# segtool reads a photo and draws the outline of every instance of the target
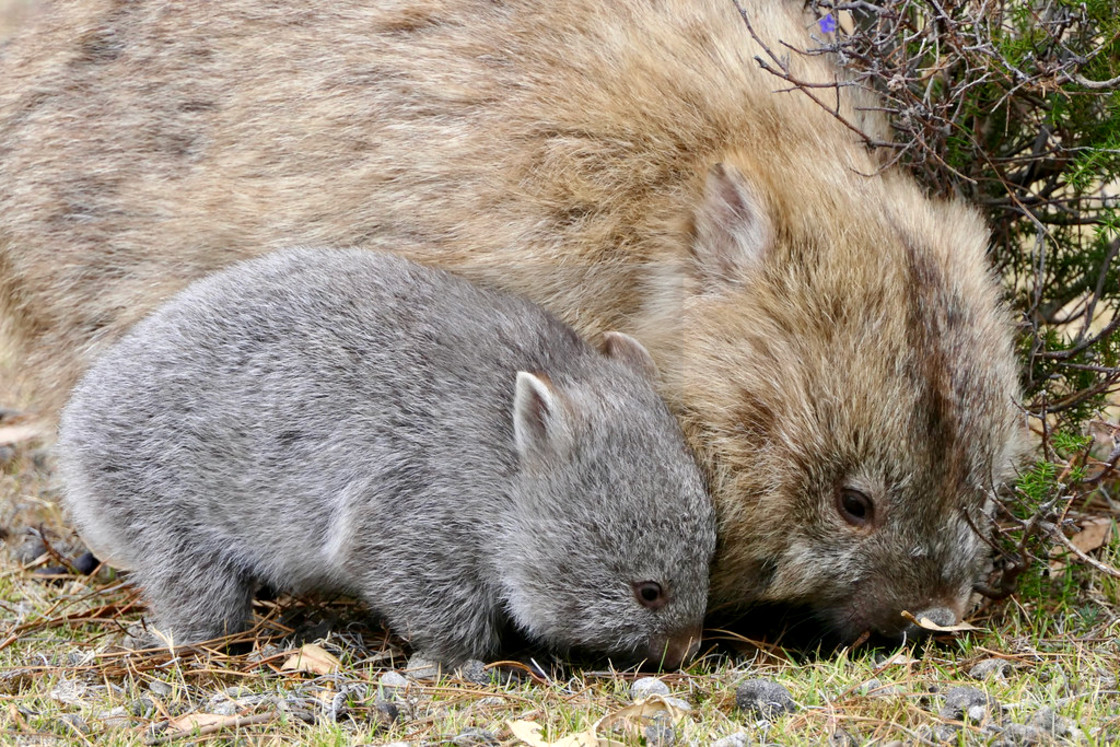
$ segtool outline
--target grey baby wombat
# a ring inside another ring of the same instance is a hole
[[[601,354],[582,341],[569,327],[522,298],[480,288],[447,273],[367,250],[290,249],[247,261],[195,283],[145,319],[97,361],[76,389],[62,416],[58,450],[67,504],[86,542],[104,558],[133,572],[162,630],[177,644],[191,644],[243,628],[252,594],[260,582],[288,590],[329,589],[355,593],[426,655],[450,665],[498,653],[505,626],[561,651],[571,649],[676,666],[696,651],[707,597],[709,564],[715,547],[715,517],[699,471],[675,420],[653,389],[653,365],[642,345],[624,334],[607,333]]]

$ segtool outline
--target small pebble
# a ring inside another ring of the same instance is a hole
[[[410,686],[410,680],[399,673],[395,671],[390,671],[383,674],[379,679],[379,685],[384,698],[388,699],[392,699],[403,693]]]
[[[86,721],[79,714],[73,713],[68,713],[61,716],[61,720],[69,724],[74,729],[80,733],[85,734],[89,732],[89,727]]]
[[[506,704],[506,699],[498,696],[487,696],[475,701],[475,705],[482,707],[505,706]]]
[[[902,695],[902,690],[898,686],[883,683],[877,679],[871,679],[860,685],[860,691],[869,697],[878,698],[887,698],[898,697]]]
[[[487,685],[491,684],[491,677],[489,672],[485,667],[484,662],[476,659],[468,659],[458,670],[459,677],[465,681],[480,685]]]
[[[1050,707],[1043,707],[1030,719],[1029,724],[1038,729],[1058,737],[1067,737],[1072,734],[1073,728],[1069,721],[1057,713]]]
[[[745,747],[750,743],[748,735],[744,730],[724,737],[712,743],[710,747]]]
[[[142,696],[131,703],[129,709],[132,715],[141,718],[150,718],[155,712],[156,708],[154,703],[150,698]]]
[[[763,718],[769,719],[787,712],[793,712],[797,706],[788,690],[777,682],[765,679],[753,679],[746,681],[739,685],[736,691],[736,704],[743,711],[755,714]]]
[[[113,708],[101,715],[98,719],[99,724],[105,728],[124,728],[132,725],[132,720],[130,716],[130,712],[134,715],[147,718],[152,714],[148,713],[135,713],[135,703],[127,709],[123,706],[118,706]],[[154,712],[154,705],[151,710]]]
[[[935,741],[939,743],[957,743],[960,726],[952,724],[947,724],[941,723],[934,726],[932,732]]]
[[[173,689],[170,684],[159,680],[153,680],[148,683],[148,690],[158,697],[165,698],[171,694]]]
[[[441,673],[440,665],[434,661],[418,655],[413,655],[407,662],[404,672],[406,676],[414,680],[429,680],[438,679]]]
[[[968,676],[973,679],[980,680],[986,680],[993,679],[1000,680],[1004,679],[1006,673],[1011,667],[1010,663],[1002,659],[996,658],[988,658],[980,661],[975,664],[969,669]]]
[[[979,722],[983,721],[987,713],[987,709],[985,705],[975,705],[968,707],[966,714],[970,721]]]
[[[501,745],[500,741],[494,733],[480,728],[468,728],[456,736],[451,739],[451,743],[459,747],[473,747],[487,745]]]
[[[994,747],[1017,747],[1040,744],[1048,741],[1040,730],[1028,725],[1011,723],[1007,725],[1003,730],[999,738],[989,743]]]
[[[644,677],[632,682],[630,689],[630,696],[632,700],[639,700],[647,698],[653,695],[669,696],[670,692],[670,688],[661,679],[654,677]]]
[[[944,697],[944,703],[938,714],[941,718],[949,720],[960,720],[975,707],[995,709],[998,705],[995,700],[990,698],[983,692],[976,688],[968,686],[959,686],[949,690]]]
[[[691,704],[680,698],[672,696],[663,696],[662,698],[663,702],[672,707],[681,711],[688,712],[692,710]]]
[[[0,469],[5,469],[15,461],[16,453],[15,448],[10,445],[5,444],[0,446]]]
[[[666,718],[654,718],[651,723],[647,724],[644,728],[643,733],[645,737],[645,742],[648,747],[670,747],[676,743],[676,733],[674,728],[670,719]]]
[[[843,729],[837,728],[829,735],[828,744],[834,747],[859,747],[859,742],[853,736]]]
[[[390,725],[397,721],[400,717],[400,709],[393,701],[380,698],[374,700],[374,710],[377,718],[380,723],[386,726]]]
[[[38,448],[31,451],[30,455],[33,467],[38,471],[46,473],[50,471],[51,463],[51,455],[49,450],[44,448]]]
[[[41,537],[37,535],[31,535],[20,544],[14,553],[14,559],[16,563],[23,565],[30,564],[47,552],[47,548]]]
[[[86,665],[93,661],[96,653],[92,651],[86,651],[84,652],[72,652],[67,655],[68,664],[73,667],[78,667]]]
[[[73,568],[78,573],[84,575],[92,574],[100,564],[100,561],[94,556],[92,552],[86,551],[72,561]]]
[[[83,705],[87,689],[87,685],[81,681],[64,678],[59,680],[55,686],[50,690],[49,695],[52,699],[68,705]]]

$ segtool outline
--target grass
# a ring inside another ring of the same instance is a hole
[[[435,683],[413,683],[394,702],[400,717],[390,722],[379,699],[382,674],[405,666],[404,644],[365,619],[358,604],[342,600],[277,600],[256,605],[258,625],[235,651],[136,653],[119,647],[126,630],[143,617],[135,592],[115,574],[46,576],[36,571],[59,562],[48,552],[22,566],[9,557],[0,558],[0,729],[19,743],[138,745],[180,741],[191,743],[348,745],[356,743],[469,744],[468,729],[483,729],[503,744],[516,744],[507,721],[535,720],[549,740],[580,732],[629,704],[634,672],[555,670],[543,675],[522,664],[504,669],[521,675],[505,683],[481,685],[452,676]],[[742,731],[755,743],[848,744],[996,743],[988,721],[1024,723],[1046,705],[1070,721],[1088,744],[1120,743],[1120,611],[1117,581],[1074,564],[1052,579],[1038,580],[1027,594],[974,616],[983,631],[891,651],[845,650],[828,655],[793,654],[769,645],[730,642],[731,636],[711,631],[715,652],[662,679],[693,708],[675,727],[678,744],[705,744]],[[0,500],[8,527],[40,527],[63,557],[76,547],[53,498],[52,481],[32,445],[24,444],[0,477]],[[759,676],[784,684],[800,708],[766,722],[737,709],[734,690],[743,680]],[[1004,708],[954,730],[937,714],[945,692],[962,684],[981,688]],[[319,675],[282,670],[282,664],[301,644],[314,640],[342,662],[337,672]],[[1004,676],[979,682],[968,675],[974,664],[993,657],[1008,663]],[[176,730],[184,715],[216,713],[226,718],[218,727]],[[615,733],[621,744],[642,744],[641,722],[635,731]],[[1115,539],[1099,559],[1120,566],[1120,544]],[[26,535],[14,531],[6,542],[14,553]]]
[[[351,745],[356,743],[487,744],[469,729],[482,729],[502,744],[518,744],[507,723],[526,719],[541,724],[548,741],[579,733],[631,703],[629,688],[636,673],[553,668],[546,674],[523,664],[505,666],[506,682],[481,685],[451,675],[436,682],[413,682],[393,702],[399,717],[388,718],[379,679],[407,662],[404,644],[365,618],[361,606],[348,600],[280,599],[256,604],[257,628],[241,637],[240,648],[181,653],[128,651],[119,646],[128,629],[142,619],[143,607],[124,580],[104,567],[95,576],[41,574],[79,548],[58,506],[49,460],[34,442],[23,442],[0,472],[0,527],[6,528],[8,553],[0,553],[0,730],[2,743],[140,745],[170,743]],[[1046,706],[1067,719],[1085,745],[1120,744],[1120,580],[1072,563],[1049,578],[1035,572],[1018,597],[980,610],[971,620],[983,630],[891,651],[856,649],[825,654],[791,653],[773,645],[739,640],[732,634],[709,630],[712,647],[684,671],[665,674],[662,678],[692,708],[675,726],[676,743],[703,745],[743,731],[754,744],[999,744],[990,724],[1026,723]],[[736,687],[748,678],[769,678],[787,687],[799,709],[766,721],[736,707]],[[959,686],[979,687],[1003,706],[977,722],[962,723],[938,716],[946,691]],[[303,643],[315,642],[340,660],[338,671],[320,675],[282,670],[282,665]],[[22,564],[15,561],[30,529],[43,532],[51,549]],[[643,721],[630,721],[630,730],[598,730],[624,744],[643,744]],[[978,662],[995,658],[1007,663],[1002,676],[978,680],[968,674]],[[0,352],[0,402],[19,402],[18,393],[3,388],[15,364]],[[1120,534],[1114,530],[1110,544],[1095,553],[1098,560],[1120,568]],[[189,714],[217,714],[218,726],[175,729]]]

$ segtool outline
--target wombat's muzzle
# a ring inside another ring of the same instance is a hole
[[[663,639],[655,640],[649,649],[649,656],[646,662],[647,666],[664,670],[676,669],[691,660],[699,650],[702,633],[702,626],[696,626],[680,633],[670,635]]]
[[[931,607],[913,614],[914,618],[918,620],[926,620],[940,626],[951,626],[958,622],[958,615],[947,607]],[[900,628],[895,637],[905,640],[911,640],[922,639],[929,635],[932,631],[913,622],[909,622]]]

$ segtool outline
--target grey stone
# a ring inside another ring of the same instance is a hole
[[[61,720],[67,723],[75,730],[82,734],[85,734],[89,732],[89,727],[87,723],[81,715],[74,713],[68,713],[61,716]]]
[[[979,680],[987,680],[991,679],[1002,680],[1011,667],[1010,663],[1002,659],[996,658],[988,658],[980,661],[975,664],[969,669],[968,677]]]
[[[935,724],[932,730],[932,737],[938,742],[947,742],[956,743],[960,728],[953,724]]]
[[[966,712],[967,717],[970,721],[979,722],[983,721],[987,713],[987,709],[985,705],[976,705],[972,706],[969,706]]]
[[[484,662],[476,659],[468,659],[458,670],[458,674],[460,678],[468,682],[481,685],[490,685],[492,680],[490,673],[485,667]]]
[[[750,743],[748,734],[744,731],[741,731],[721,738],[710,745],[710,747],[747,747]]]
[[[172,686],[168,683],[158,680],[152,680],[148,685],[148,690],[158,697],[163,698],[170,696],[173,690]]]
[[[417,655],[413,655],[407,662],[404,672],[406,676],[414,680],[433,680],[439,678],[441,671],[439,663],[433,660]]]
[[[13,669],[6,671],[0,672],[0,694],[9,695],[19,694],[22,690],[29,689],[36,681],[36,675],[32,670],[26,669]]]
[[[458,735],[451,739],[451,743],[459,747],[470,747],[494,745],[501,745],[500,741],[494,733],[480,728],[467,728]]]
[[[154,704],[150,712],[145,712],[141,709],[141,713],[137,713],[137,704],[141,701],[136,701],[127,709],[123,706],[117,706],[101,714],[98,720],[101,726],[108,729],[115,728],[124,728],[132,725],[132,714],[144,718],[149,718],[154,712]]]
[[[903,693],[902,689],[894,685],[882,683],[879,679],[872,679],[865,682],[860,685],[860,691],[869,697],[878,698],[887,698],[900,697]]]
[[[46,545],[41,537],[36,534],[28,536],[14,551],[14,559],[16,563],[23,565],[30,564],[47,552]]]
[[[967,713],[972,720],[982,720],[983,713],[979,719],[974,717],[970,709],[977,707],[994,711],[998,707],[998,703],[979,689],[968,686],[958,686],[945,693],[943,705],[938,714],[941,718],[949,720],[962,720]]]
[[[383,674],[379,679],[379,684],[383,697],[387,699],[392,699],[403,693],[411,684],[410,680],[396,671],[390,671]]]
[[[1042,708],[1033,715],[1028,725],[1058,737],[1070,737],[1074,730],[1069,720],[1058,714],[1049,706]]]
[[[643,677],[631,683],[630,690],[630,695],[632,700],[640,700],[655,695],[668,696],[671,692],[669,687],[661,679],[654,677]]]
[[[149,718],[155,714],[156,708],[154,703],[150,698],[142,696],[131,703],[129,709],[133,716],[144,718]]]
[[[692,710],[691,704],[680,698],[672,696],[663,697],[662,700],[668,705],[672,706],[672,707],[682,711],[688,712]]]
[[[1003,730],[999,738],[992,742],[993,747],[1017,747],[1041,744],[1044,740],[1044,733],[1032,726],[1012,723],[1007,725]]]
[[[643,733],[647,747],[672,747],[676,742],[676,732],[670,719],[666,717],[657,717],[644,727]]]
[[[33,467],[38,471],[42,473],[48,473],[51,471],[53,458],[49,449],[43,448],[35,448],[29,454]]]
[[[15,461],[16,451],[14,447],[8,444],[0,445],[0,469],[5,469]]]
[[[778,683],[767,679],[750,679],[739,685],[736,691],[736,705],[745,712],[754,714],[767,719],[796,710],[797,706],[788,690]]]
[[[381,723],[387,726],[399,720],[400,716],[400,710],[396,703],[382,698],[376,698],[374,702],[374,710],[377,720]]]

